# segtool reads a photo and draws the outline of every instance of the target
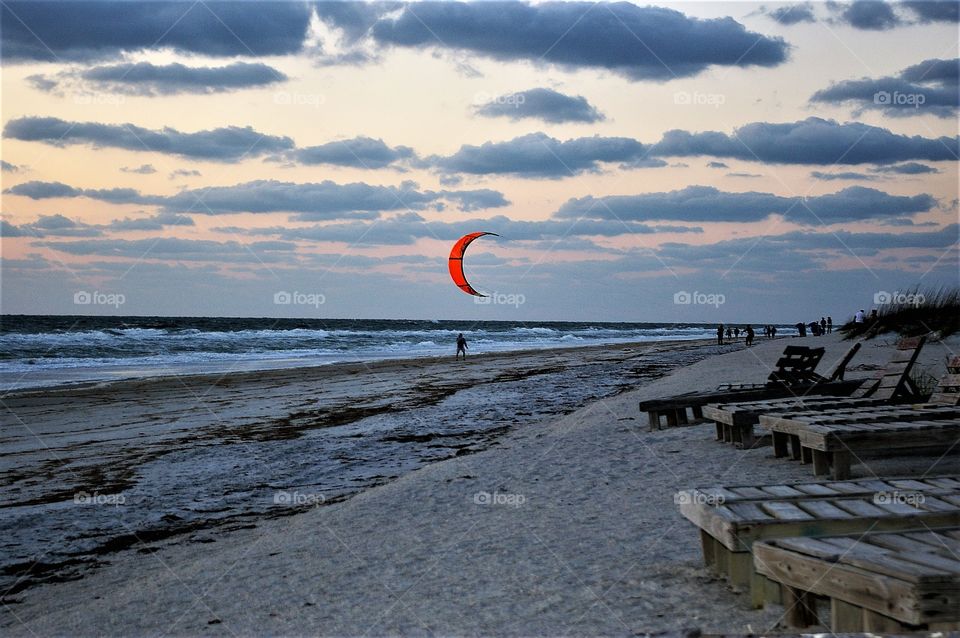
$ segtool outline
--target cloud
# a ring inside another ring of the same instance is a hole
[[[428,160],[443,171],[450,173],[489,174],[510,174],[524,177],[557,179],[586,172],[598,172],[602,163],[619,163],[624,167],[642,166],[645,162],[645,146],[639,142],[629,138],[600,136],[576,138],[562,142],[543,133],[533,133],[502,142],[487,142],[479,146],[463,145],[455,154],[445,157],[433,157]],[[652,159],[653,166],[662,166],[667,163]]]
[[[120,167],[121,172],[141,174],[152,174],[157,172],[155,168],[150,164],[144,164],[138,167]]]
[[[914,162],[907,162],[905,163],[878,167],[871,169],[871,172],[909,175],[924,174],[932,174],[941,173],[937,168]]]
[[[380,139],[359,136],[352,139],[330,142],[325,144],[298,149],[287,154],[288,158],[307,165],[317,165],[324,164],[373,169],[382,168],[401,161],[416,159],[413,149],[405,146],[389,147]]]
[[[441,191],[442,194],[449,199],[458,202],[460,210],[466,212],[507,206],[510,202],[498,191],[487,189],[476,189],[478,190],[460,191]]]
[[[811,101],[854,105],[858,112],[869,109],[880,110],[889,115],[906,116],[931,114],[944,118],[955,117],[960,103],[958,92],[958,77],[960,73],[960,59],[929,59],[903,70],[895,77],[868,78],[841,81],[817,92],[811,97]]]
[[[960,137],[929,138],[896,134],[887,129],[860,123],[841,124],[833,120],[811,117],[805,120],[789,123],[751,123],[736,129],[732,135],[714,131],[697,133],[680,130],[669,130],[651,150],[651,156],[710,156],[782,164],[851,165],[865,163],[886,164],[910,160],[945,161],[956,160],[960,151]]]
[[[182,53],[218,57],[285,55],[302,50],[312,10],[306,2],[222,2],[188,3],[162,1],[143,4],[94,1],[79,2],[54,0],[43,2],[9,2],[3,4],[0,25],[4,62],[39,61],[51,62],[100,60],[119,57],[122,53],[169,48]]]
[[[95,255],[103,257],[132,257],[138,259],[169,259],[190,261],[243,262],[273,262],[288,259],[282,254],[295,250],[295,245],[288,242],[255,242],[248,244],[232,241],[221,242],[210,240],[200,240],[165,237],[160,236],[135,240],[117,239],[93,239],[64,242],[44,242],[43,246],[74,255]]]
[[[870,175],[865,173],[853,172],[838,172],[830,173],[818,171],[813,171],[809,174],[812,178],[823,181],[850,180],[857,180],[874,181],[880,178],[875,175]]]
[[[513,220],[503,216],[471,219],[453,222],[441,221],[427,221],[417,216],[400,216],[372,222],[355,221],[302,227],[236,228],[216,229],[223,232],[235,232],[252,236],[275,236],[287,241],[322,241],[377,245],[408,245],[423,237],[451,241],[482,228],[497,233],[511,241],[553,240],[570,237],[598,236],[614,237],[623,235],[688,232],[702,232],[701,228],[672,226],[658,227],[629,221],[588,219],[527,221]]]
[[[882,0],[856,0],[841,7],[840,20],[855,28],[865,30],[885,30],[890,29],[901,24],[901,21],[893,11],[892,5]]]
[[[764,175],[754,173],[738,172],[731,172],[726,174],[727,177],[740,178],[747,178],[751,179],[760,178]]]
[[[586,197],[570,199],[560,207],[553,216],[560,219],[583,218],[648,222],[658,220],[693,222],[748,222],[759,221],[775,214],[783,215],[788,221],[804,224],[829,224],[904,215],[928,211],[938,203],[931,195],[897,196],[866,187],[852,186],[833,194],[808,197],[787,197],[761,192],[725,192],[709,186],[691,186],[675,191],[623,196]]]
[[[526,118],[538,119],[551,123],[579,122],[592,123],[604,120],[605,116],[601,113],[582,96],[568,96],[547,88],[535,88],[495,98],[476,108],[476,114],[488,117],[505,117],[515,120]]]
[[[584,68],[605,69],[633,80],[664,80],[695,75],[711,66],[775,66],[786,61],[788,46],[783,40],[748,31],[732,18],[704,19],[692,18],[672,9],[637,6],[629,3],[599,4],[581,2],[529,4],[519,2],[499,3],[424,2],[401,5],[398,11],[383,16],[373,24],[370,32],[375,41],[384,46],[419,48],[446,48],[469,52],[502,61],[525,61],[550,64],[569,69]]]
[[[130,124],[105,124],[90,122],[71,122],[51,117],[33,117],[27,116],[8,121],[3,132],[5,138],[27,141],[36,141],[56,146],[65,146],[73,144],[87,144],[96,148],[111,147],[134,151],[170,154],[195,159],[228,162],[234,162],[244,158],[293,149],[294,143],[289,137],[267,135],[248,127],[233,126],[190,133],[186,133],[167,127],[161,130],[152,130]]]
[[[201,177],[202,175],[200,171],[192,169],[174,169],[169,175],[169,179],[174,179],[180,177]]]
[[[18,227],[8,223],[4,228],[4,235],[14,237],[33,237],[38,238],[50,236],[75,237],[94,237],[102,234],[98,227],[72,220],[60,214],[40,215],[36,221]]]
[[[805,3],[790,5],[781,5],[772,9],[764,7],[759,11],[770,17],[781,24],[789,26],[800,23],[811,23],[816,21],[812,4],[807,2]]]
[[[136,204],[162,207],[169,212],[206,214],[259,213],[284,212],[297,214],[297,219],[311,221],[351,218],[356,219],[376,219],[382,211],[420,210],[441,205],[445,201],[453,202],[466,211],[504,206],[509,203],[499,192],[487,189],[468,191],[438,191],[420,190],[414,182],[406,181],[397,186],[382,186],[359,183],[338,184],[328,180],[318,183],[295,183],[272,180],[258,180],[229,186],[214,186],[184,190],[169,196],[147,195],[131,188],[97,189],[80,189],[58,182],[29,181],[6,189],[4,193],[37,199],[84,197],[116,204]]]
[[[194,226],[194,220],[189,216],[172,213],[163,212],[152,216],[144,218],[125,218],[111,221],[106,227],[111,230],[123,231],[128,230],[161,230],[167,226]]]
[[[942,22],[955,23],[960,22],[960,4],[955,0],[905,0],[900,4],[912,12],[920,22],[924,23],[935,22]]]
[[[13,173],[18,172],[20,167],[18,166],[3,160],[0,160],[0,169],[4,172],[9,172]]]
[[[17,237],[28,236],[21,228],[11,223],[4,219],[0,219],[0,236],[5,237]]]
[[[189,67],[179,63],[157,65],[145,62],[97,66],[87,69],[72,69],[53,76],[34,75],[29,78],[32,84],[38,89],[49,92],[62,90],[66,85],[85,84],[101,90],[134,95],[154,96],[190,93],[205,94],[233,91],[245,88],[261,87],[288,80],[287,76],[276,69],[260,62],[254,63],[236,62],[222,67]]]
[[[957,242],[958,225],[954,224],[936,231],[913,233],[856,233],[845,231],[815,233],[795,231],[773,236],[738,238],[705,245],[696,245],[681,243],[663,243],[657,253],[665,263],[697,267],[702,271],[719,268],[726,272],[733,264],[738,272],[796,272],[802,270],[813,270],[822,275],[826,261],[836,255],[849,256],[851,252],[861,257],[876,255],[884,249],[902,248],[943,249]]]
[[[707,167],[711,168],[722,169],[728,169],[729,167],[728,165],[722,162],[716,161],[712,161],[707,163]]]

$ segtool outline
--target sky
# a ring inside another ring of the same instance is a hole
[[[2,300],[3,313],[511,320],[794,323],[830,315],[838,322],[913,289],[958,284],[958,1],[819,3],[685,2],[668,4],[523,2],[196,2],[4,2],[0,27]],[[460,235],[490,231],[469,247],[463,266],[482,299],[461,292],[448,276],[448,254]]]

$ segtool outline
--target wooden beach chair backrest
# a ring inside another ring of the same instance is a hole
[[[774,384],[793,385],[801,383],[813,383],[817,377],[815,370],[825,352],[824,348],[812,348],[805,346],[787,346],[776,364],[776,369],[768,376],[768,382]]]
[[[834,368],[827,380],[832,381],[840,381],[844,380],[845,371],[850,362],[862,346],[862,342],[858,341],[852,346]]]
[[[946,374],[940,379],[929,400],[929,403],[948,406],[956,406],[960,405],[960,356],[955,356],[948,361]]]
[[[897,344],[897,349],[891,360],[881,372],[877,381],[873,383],[865,383],[850,396],[856,398],[867,397],[890,401],[915,395],[909,375],[926,340],[926,336],[900,339]]]

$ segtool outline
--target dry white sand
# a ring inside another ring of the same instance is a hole
[[[212,543],[169,542],[150,555],[127,552],[82,580],[37,588],[21,603],[5,608],[0,627],[7,635],[291,635],[621,635],[693,627],[709,632],[757,632],[776,628],[780,609],[748,610],[744,597],[702,569],[697,531],[679,515],[672,498],[677,489],[710,484],[754,484],[811,480],[811,467],[772,457],[770,447],[744,451],[714,442],[710,424],[648,432],[636,401],[677,392],[711,388],[724,381],[762,381],[787,341],[780,340],[704,361],[637,390],[590,405],[555,422],[526,427],[485,452],[436,463],[346,501],[222,536]],[[960,472],[957,457],[886,459],[853,468],[855,475]],[[938,375],[957,342],[927,345],[919,365]],[[870,341],[854,361],[853,376],[868,374],[863,368],[883,363],[891,352]],[[789,341],[827,346],[823,370],[850,346],[833,336]]]

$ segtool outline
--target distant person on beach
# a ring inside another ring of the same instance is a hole
[[[739,327],[735,327],[734,330],[734,336],[735,340],[738,340],[740,335],[740,329]]]
[[[878,312],[875,308],[871,310],[871,313],[869,318],[870,322],[874,322],[878,320]]]
[[[827,319],[827,332],[828,334],[832,334],[833,324],[832,317],[828,316]]]
[[[827,328],[827,322],[825,318],[821,316],[820,325],[820,332],[821,336],[825,334],[826,334]]]
[[[724,328],[723,324],[719,324],[717,330],[717,341],[718,345],[723,345]]]
[[[864,323],[865,318],[865,314],[863,309],[860,309],[856,314],[854,319],[855,323],[861,324]]]
[[[728,327],[726,329],[726,336],[728,340],[732,339],[733,333],[732,329]]]
[[[462,333],[460,333],[457,338],[457,348],[456,359],[462,353],[465,360],[466,356],[467,342]]]
[[[800,337],[805,337],[806,335],[806,326],[804,323],[800,322],[796,324],[795,325],[795,329],[796,328]]]
[[[751,325],[749,325],[745,328],[746,336],[746,346],[752,346],[755,334],[753,329]]]
[[[772,325],[771,324],[770,329],[771,338],[775,338],[777,330],[776,331],[776,326]]]
[[[809,323],[809,328],[812,336],[820,336],[819,325],[817,321],[813,321]]]

